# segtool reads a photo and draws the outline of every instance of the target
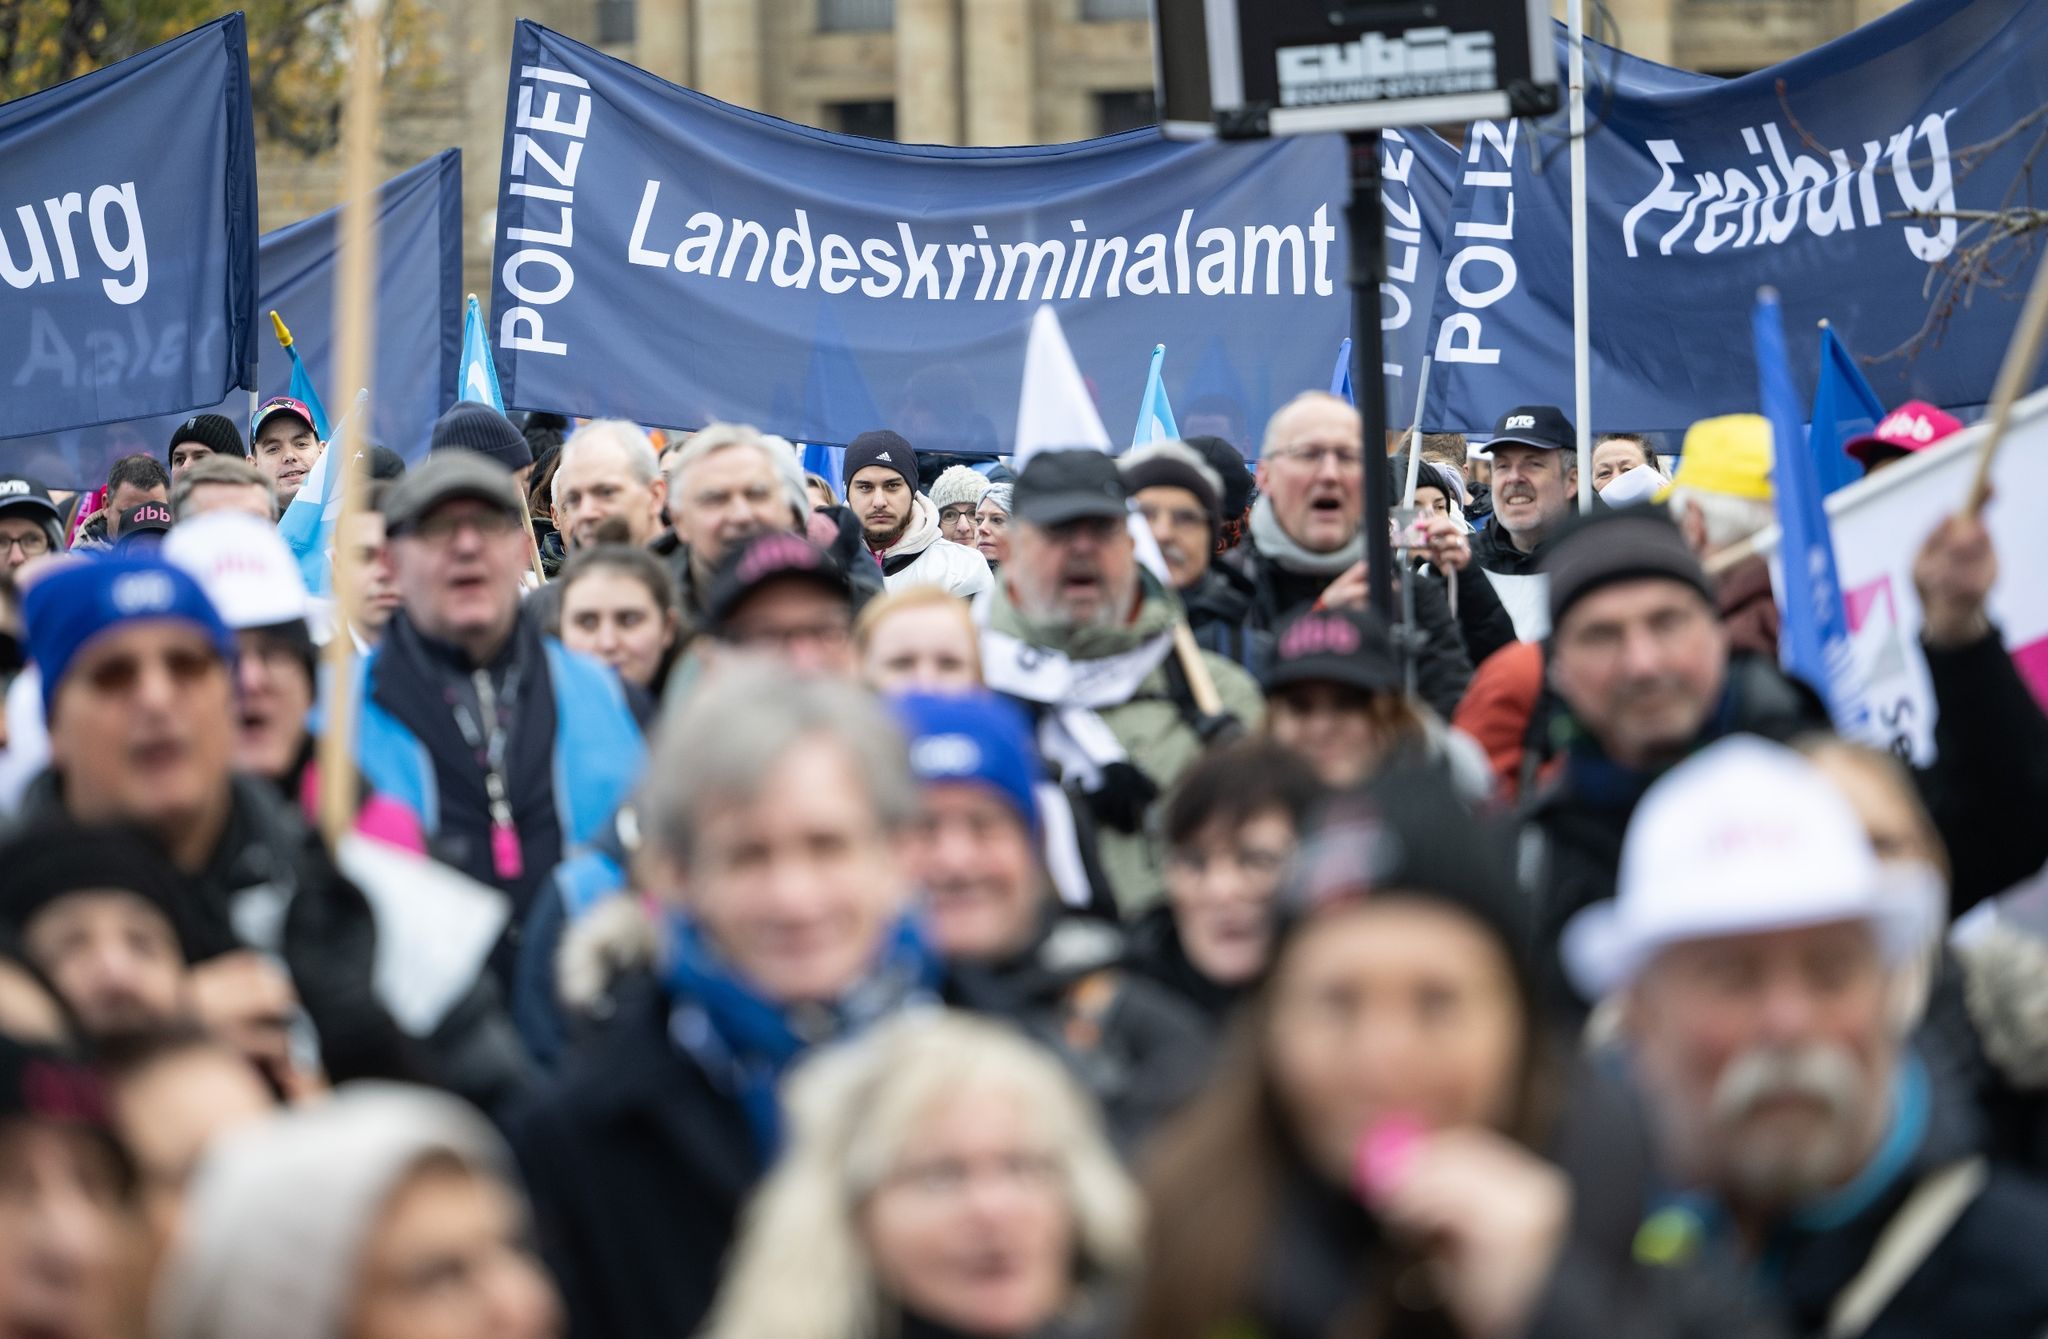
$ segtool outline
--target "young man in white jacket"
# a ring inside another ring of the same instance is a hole
[[[862,433],[846,449],[843,480],[848,504],[860,521],[868,549],[882,567],[886,589],[893,591],[921,585],[934,585],[962,598],[971,598],[990,589],[994,583],[986,561],[976,549],[946,540],[940,533],[936,506],[918,491],[917,462],[912,447],[901,435],[885,429]]]

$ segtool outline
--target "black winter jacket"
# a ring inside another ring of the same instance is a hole
[[[1457,620],[1452,616],[1441,582],[1412,577],[1415,591],[1416,625],[1419,636],[1417,678],[1419,696],[1446,721],[1453,714],[1472,675],[1472,666]],[[1250,538],[1226,557],[1253,592],[1251,617],[1254,626],[1271,633],[1289,618],[1311,607],[1335,577],[1291,572],[1262,554]]]

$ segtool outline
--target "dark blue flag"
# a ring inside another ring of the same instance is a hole
[[[0,437],[78,428],[212,403],[255,378],[257,323],[255,160],[244,20],[238,12],[109,67],[0,106],[0,328]]]
[[[412,458],[424,453],[434,419],[453,402],[462,353],[461,153],[449,149],[383,184],[378,196],[374,374],[370,437]],[[338,208],[266,234],[260,244],[260,311],[278,310],[288,323],[307,376],[339,414],[358,388],[338,385],[338,307],[335,290],[340,223]],[[57,486],[98,485],[114,458],[136,452],[165,457],[169,435],[186,415],[201,412],[221,412],[248,430],[252,396],[239,392],[194,403],[171,415],[0,443],[0,460]],[[265,315],[257,380],[260,398],[291,393],[294,361],[269,333]]]

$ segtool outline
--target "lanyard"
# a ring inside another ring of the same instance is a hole
[[[508,671],[502,696],[493,692],[488,670],[478,669],[472,675],[480,716],[491,724],[487,736],[478,720],[472,717],[465,703],[451,702],[456,725],[484,771],[485,791],[491,825],[491,850],[494,876],[503,881],[523,877],[523,856],[510,802],[504,767],[509,731],[503,714],[512,711],[517,695],[519,669],[516,665]]]

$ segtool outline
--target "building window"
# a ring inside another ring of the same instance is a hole
[[[819,0],[819,30],[829,32],[874,31],[891,29],[894,23],[893,0]]]
[[[831,103],[827,109],[833,119],[837,129],[843,133],[890,141],[896,139],[896,105],[890,100]]]
[[[1099,134],[1108,135],[1155,125],[1157,116],[1153,89],[1101,92],[1095,95]]]
[[[597,0],[597,39],[600,44],[628,44],[635,41],[636,0]]]
[[[1082,0],[1081,16],[1084,21],[1150,20],[1150,0]]]

